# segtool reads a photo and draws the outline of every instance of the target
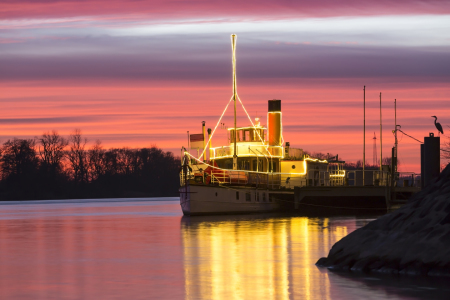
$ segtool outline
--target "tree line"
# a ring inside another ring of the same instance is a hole
[[[67,139],[54,131],[45,133],[41,136],[33,139],[20,139],[16,138],[6,141],[0,148],[0,200],[53,199],[88,198],[150,197],[155,196],[178,196],[180,161],[170,152],[166,152],[156,146],[138,149],[120,148],[104,149],[99,140],[91,147],[87,148],[87,139],[82,136],[80,130],[75,130]]]

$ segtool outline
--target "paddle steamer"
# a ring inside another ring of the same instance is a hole
[[[224,111],[213,131],[209,130],[206,138],[205,123],[203,122],[202,134],[190,135],[191,144],[200,142],[201,147],[197,147],[197,153],[191,153],[193,146],[188,149],[182,146],[181,161],[182,165],[180,175],[180,202],[183,213],[189,215],[238,213],[257,212],[270,212],[293,208],[294,203],[294,186],[324,186],[343,185],[345,172],[342,168],[342,163],[335,157],[332,164],[329,158],[323,160],[309,157],[302,149],[291,148],[289,142],[284,142],[282,128],[282,117],[281,100],[276,99],[268,100],[267,127],[261,124],[257,117],[254,122],[248,114],[236,91],[236,35],[232,35],[233,94]],[[211,140],[226,110],[232,102],[234,106],[234,126],[228,129],[229,144],[216,147],[211,147]],[[236,107],[239,102],[249,119],[249,126],[239,128],[236,123]]]

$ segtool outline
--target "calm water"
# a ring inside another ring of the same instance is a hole
[[[147,199],[66,200],[60,201],[0,202],[0,299],[417,299],[444,298],[450,294],[450,289],[435,280],[364,277],[353,277],[329,272],[314,265],[318,258],[326,255],[335,242],[375,218],[335,217],[329,218],[264,215],[183,218],[176,198],[152,198]]]

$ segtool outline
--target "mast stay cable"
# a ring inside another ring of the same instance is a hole
[[[266,151],[269,153],[270,157],[272,157],[272,155],[269,150],[268,152],[268,147],[264,142],[258,131],[257,129],[256,131],[256,127],[252,121],[251,118],[248,113],[239,97],[240,96],[237,96],[238,100],[251,123],[254,128],[256,133],[257,133],[259,138],[260,138],[261,143],[265,146]]]
[[[199,157],[202,157],[212,138],[217,128],[225,113],[226,112],[229,105],[233,99],[233,96],[232,96],[229,101],[225,108],[216,125],[211,135],[208,140],[208,141],[205,146],[202,153]]]
[[[423,142],[407,134],[400,129],[396,129],[401,132],[405,135],[409,137],[422,144],[423,144]],[[450,153],[450,151],[448,150],[442,149],[442,148],[439,150]]]

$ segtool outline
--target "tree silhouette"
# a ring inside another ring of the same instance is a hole
[[[94,146],[90,149],[88,154],[89,162],[89,181],[93,181],[99,178],[99,176],[104,175],[106,170],[105,161],[105,151],[102,146],[100,140],[97,140]]]
[[[87,142],[87,139],[82,137],[80,129],[76,129],[69,137],[69,150],[67,151],[67,155],[74,180],[75,182],[80,183],[88,181],[87,170],[88,167],[87,154],[85,150],[85,146]]]
[[[37,172],[39,161],[35,149],[35,139],[15,139],[9,140],[2,145],[2,155],[0,159],[0,163],[2,164],[2,175],[1,190],[5,195],[11,199],[32,199],[36,197],[35,195]]]
[[[47,168],[51,172],[57,172],[61,170],[62,166],[63,160],[66,154],[65,152],[65,148],[68,144],[67,140],[59,135],[55,130],[50,133],[48,132],[43,134],[38,140],[40,144],[39,149],[39,153],[41,160],[41,168]]]
[[[9,140],[5,142],[2,148],[2,155],[0,160],[2,164],[2,179],[8,178],[12,176],[22,176],[33,171],[37,168],[38,164],[38,160],[36,156],[35,145],[35,140],[31,139],[18,139],[14,138],[13,140]]]

